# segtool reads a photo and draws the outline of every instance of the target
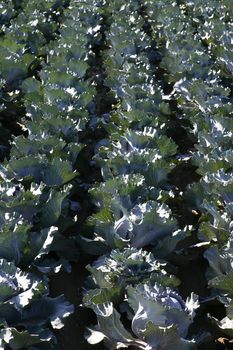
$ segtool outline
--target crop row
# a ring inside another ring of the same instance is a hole
[[[72,212],[77,211],[78,202],[68,200],[78,174],[75,169],[76,158],[83,146],[79,141],[79,132],[85,128],[95,91],[95,87],[84,78],[89,67],[88,58],[90,50],[90,38],[94,35],[100,17],[97,13],[97,6],[74,0],[64,12],[59,39],[46,45],[46,61],[37,76],[27,77],[22,72],[23,60],[27,57],[32,59],[33,53],[24,54],[31,33],[21,28],[25,34],[25,43],[18,43],[17,49],[22,48],[22,56],[17,56],[18,60],[15,65],[16,72],[20,77],[13,76],[12,82],[16,83],[19,79],[24,97],[25,118],[21,122],[28,136],[21,135],[12,139],[10,159],[1,165],[1,246],[0,250],[2,282],[1,286],[1,318],[4,325],[1,331],[1,349],[57,349],[56,340],[51,330],[63,327],[62,319],[68,316],[74,309],[62,296],[53,299],[49,295],[48,276],[64,268],[70,271],[70,265],[65,258],[69,255],[69,261],[77,258],[78,252],[72,239],[65,238],[63,234],[74,222]],[[37,28],[39,21],[31,9],[39,7],[38,3],[28,11],[27,4],[22,16],[26,13],[30,17]],[[43,51],[41,31],[35,30],[35,38],[31,41]],[[5,72],[7,83],[14,67],[11,62]],[[47,4],[51,13],[51,4],[40,2],[44,11]],[[21,21],[19,14],[14,23]],[[11,31],[11,40],[15,39]],[[28,24],[28,31],[33,24]],[[8,57],[12,59],[13,53]],[[74,254],[70,255],[73,248]]]
[[[1,39],[0,48],[1,70],[0,101],[1,141],[1,160],[9,153],[9,141],[12,131],[17,135],[23,132],[20,125],[20,118],[24,113],[23,100],[23,94],[21,85],[24,80],[29,77],[37,74],[41,64],[45,60],[46,56],[47,44],[58,37],[58,31],[63,11],[67,5],[67,1],[48,0],[50,1],[16,1],[14,2],[10,1],[2,2],[1,7]]]
[[[169,124],[170,105],[163,101],[164,94],[160,83],[154,76],[154,67],[150,59],[154,52],[153,38],[144,30],[145,20],[141,13],[141,3],[134,1],[127,3],[118,1],[109,3],[108,11],[111,15],[109,30],[106,34],[106,41],[109,48],[103,54],[103,62],[106,74],[105,84],[111,91],[117,101],[111,114],[104,117],[103,124],[108,136],[97,144],[94,160],[101,169],[103,181],[89,191],[98,210],[89,220],[89,224],[93,225],[94,236],[92,242],[88,241],[82,248],[99,255],[106,254],[87,267],[91,274],[83,301],[86,306],[91,308],[96,314],[98,323],[94,328],[89,329],[88,340],[90,344],[95,344],[103,340],[108,349],[132,346],[142,349],[161,347],[168,349],[172,345],[174,349],[190,349],[196,341],[188,336],[188,329],[193,320],[198,303],[197,297],[193,294],[184,302],[175,288],[180,283],[166,271],[165,260],[175,248],[178,242],[188,234],[188,228],[180,229],[177,221],[166,202],[169,198],[174,196],[174,187],[169,180],[169,175],[176,165],[178,150],[174,141],[166,135]],[[153,252],[154,256],[140,248],[146,248]],[[131,334],[126,326],[129,321],[131,325]]]
[[[154,34],[158,43],[166,42],[161,66],[166,72],[167,81],[173,83],[173,90],[168,98],[175,101],[182,117],[190,120],[193,128],[189,131],[195,135],[197,139],[195,150],[189,155],[198,172],[202,177],[199,183],[190,186],[185,193],[186,201],[190,207],[194,205],[200,216],[198,234],[200,240],[207,248],[204,253],[204,257],[208,260],[209,267],[206,273],[206,277],[212,290],[209,299],[218,300],[226,307],[227,316],[220,321],[212,318],[218,325],[225,335],[232,336],[231,323],[232,287],[231,258],[232,224],[232,189],[231,185],[232,169],[232,162],[231,158],[232,150],[232,123],[231,119],[232,109],[231,74],[231,49],[232,22],[229,16],[231,12],[231,4],[223,1],[220,6],[214,1],[210,7],[209,3],[184,2],[181,6],[172,8],[169,2],[162,7],[158,17],[153,3],[148,2],[148,14]],[[169,23],[161,29],[160,18],[169,18]]]

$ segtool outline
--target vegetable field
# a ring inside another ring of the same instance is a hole
[[[226,0],[0,0],[0,350],[112,350],[122,348],[148,350],[233,350],[233,1]]]

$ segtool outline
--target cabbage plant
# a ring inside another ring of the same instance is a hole
[[[185,301],[181,298],[179,294],[173,290],[158,283],[153,284],[147,283],[126,287],[124,306],[123,309],[127,311],[127,316],[130,322],[130,328],[125,326],[123,318],[112,302],[108,300],[108,293],[103,290],[93,290],[84,300],[84,304],[92,309],[96,313],[98,324],[93,328],[88,328],[87,341],[91,344],[95,344],[103,340],[108,349],[115,349],[133,346],[140,349],[162,349],[166,350],[173,349],[196,349],[196,340],[188,337],[188,330],[195,316],[195,312],[199,305],[197,296],[193,294]]]
[[[141,349],[169,349],[173,343],[175,349],[193,349],[195,341],[188,337],[188,330],[194,318],[196,310],[199,306],[198,297],[193,294],[185,302],[175,289],[180,281],[166,271],[170,267],[162,260],[156,260],[151,253],[133,248],[121,250],[114,250],[108,255],[102,256],[86,268],[92,273],[86,284],[83,300],[83,305],[93,310],[97,317],[97,325],[93,328],[89,328],[87,332],[87,339],[90,344],[95,344],[103,340],[107,348],[112,349],[127,347],[132,345]]]
[[[15,266],[14,263],[6,261],[5,259],[0,259],[0,318],[1,322],[0,337],[0,349],[13,349],[17,350],[24,349],[55,349],[56,345],[56,338],[50,329],[61,329],[64,325],[63,320],[71,314],[74,310],[73,306],[62,296],[54,298],[50,297],[47,278],[41,278],[31,273],[25,272]]]

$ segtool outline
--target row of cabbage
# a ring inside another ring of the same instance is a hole
[[[173,90],[167,98],[176,101],[181,116],[190,120],[192,124],[192,129],[188,131],[194,134],[198,141],[194,151],[189,154],[194,165],[198,167],[197,171],[202,177],[199,183],[189,186],[185,194],[188,209],[194,206],[200,215],[198,235],[200,240],[206,248],[204,255],[209,264],[206,275],[211,291],[209,299],[218,300],[226,307],[226,317],[221,320],[213,319],[218,325],[223,335],[232,338],[232,298],[233,294],[232,283],[232,145],[232,43],[231,39],[233,26],[232,17],[232,3],[225,1],[218,2],[198,1],[182,1],[180,5],[166,1],[158,3],[156,12],[154,2],[147,1],[148,20],[150,21],[155,39],[161,48],[166,41],[166,46],[163,50],[163,58],[160,65],[166,72],[166,80],[173,85]]]
[[[12,130],[17,134],[21,132],[20,125],[16,123],[20,121],[20,117],[24,114],[23,101],[22,102],[23,94],[21,86],[22,82],[28,77],[36,74],[40,67],[41,62],[46,59],[46,47],[49,42],[57,38],[63,11],[68,4],[67,0],[51,0],[47,1],[2,1],[0,5],[0,28],[1,32],[0,53],[1,66],[0,85],[0,112],[1,130],[0,128],[1,142],[0,155],[2,160],[8,154],[9,148],[9,144],[8,140],[10,139]]]
[[[2,74],[9,87],[12,82],[12,89],[20,89],[24,95],[25,118],[21,122],[27,133],[27,137],[22,135],[12,138],[10,159],[1,164],[0,207],[0,224],[1,228],[0,245],[0,276],[0,316],[1,320],[0,341],[0,349],[57,349],[58,345],[53,330],[63,328],[63,319],[74,311],[74,307],[62,296],[54,298],[50,296],[49,283],[49,275],[59,272],[63,268],[70,271],[70,261],[77,259],[78,254],[73,237],[67,239],[64,234],[76,221],[75,215],[79,206],[77,202],[71,199],[72,191],[77,191],[78,175],[76,168],[77,158],[83,146],[79,141],[79,133],[86,128],[96,91],[92,82],[86,78],[89,67],[88,59],[91,51],[91,41],[95,36],[101,17],[98,13],[97,3],[73,0],[64,11],[58,40],[48,42],[47,33],[56,33],[59,23],[46,20],[66,2],[52,1],[22,2],[22,10],[5,29],[5,34],[2,43],[2,53],[5,69]],[[41,55],[45,55],[46,59],[37,75],[27,77],[28,66]]]
[[[199,306],[198,297],[193,293],[185,302],[179,294],[177,287],[179,283],[178,279],[170,274],[166,260],[175,249],[177,243],[189,234],[190,227],[181,229],[167,202],[175,196],[175,187],[169,179],[169,175],[178,163],[178,159],[182,158],[174,141],[166,135],[170,126],[169,119],[171,112],[168,102],[164,102],[163,84],[155,78],[155,67],[151,58],[156,55],[154,40],[146,28],[146,19],[143,13],[142,3],[138,1],[106,1],[105,10],[108,14],[109,29],[106,33],[106,41],[109,49],[103,52],[103,64],[106,76],[104,83],[114,95],[116,103],[112,112],[103,116],[102,124],[108,135],[97,143],[94,159],[96,165],[100,167],[103,181],[89,190],[97,211],[87,222],[93,226],[94,236],[83,237],[82,249],[102,256],[87,267],[91,275],[86,283],[83,301],[83,305],[92,309],[97,316],[97,326],[88,329],[87,339],[90,344],[96,344],[103,341],[107,349],[116,349],[131,346],[142,349],[193,349],[200,340],[197,335],[189,335],[188,330],[194,319],[196,310]]]

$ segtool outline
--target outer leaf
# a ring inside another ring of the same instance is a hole
[[[196,349],[196,345],[194,340],[187,340],[179,337],[178,334],[176,326],[161,327],[153,324],[153,322],[149,321],[146,326],[146,328],[143,332],[144,340],[145,338],[148,344],[147,350],[157,349],[166,350],[170,350],[171,348],[175,350],[187,350]]]
[[[46,342],[44,343],[49,343],[52,339],[52,337],[50,333],[46,334],[46,333],[42,335],[42,337],[38,335],[32,334],[26,331],[19,332],[14,328],[6,328],[0,332],[0,336],[3,340],[5,344],[9,346],[11,350],[17,350],[24,349],[28,347],[36,344]]]

